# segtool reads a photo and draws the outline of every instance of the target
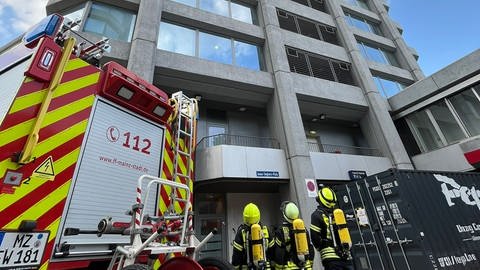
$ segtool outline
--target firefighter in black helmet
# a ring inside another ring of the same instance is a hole
[[[311,222],[310,231],[313,245],[320,253],[321,259],[325,270],[353,270],[352,258],[350,254],[350,246],[341,240],[338,231],[340,227],[335,224],[334,211],[337,201],[336,194],[331,188],[323,187],[318,193],[316,199],[318,206],[311,216]],[[340,211],[339,209],[335,209],[335,211]]]
[[[256,204],[250,203],[244,207],[243,214],[243,223],[239,227],[232,245],[233,245],[232,263],[235,269],[246,270],[271,270],[269,261],[271,249],[270,249],[273,245],[273,240],[269,235],[269,231],[266,226],[262,226],[260,223],[260,212]]]
[[[272,259],[272,263],[276,269],[312,269],[312,265],[314,257],[314,250],[309,238],[308,232],[305,228],[303,221],[299,217],[299,210],[295,203],[290,201],[286,201],[281,204],[280,210],[283,218],[282,223],[275,233],[275,238],[274,253]]]

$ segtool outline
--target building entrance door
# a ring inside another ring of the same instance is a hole
[[[214,257],[228,260],[227,256],[226,235],[225,206],[225,197],[223,194],[211,193],[196,193],[195,196],[195,232],[197,237],[201,242],[209,233],[215,229],[217,230],[217,234],[214,235],[201,250],[199,254],[199,258]]]

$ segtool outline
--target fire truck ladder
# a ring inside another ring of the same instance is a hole
[[[173,165],[173,180],[182,182],[191,188],[191,184],[192,155],[194,151],[196,136],[196,128],[197,100],[188,97],[180,91],[173,94],[171,100],[174,106],[177,115],[174,117],[172,125],[172,143],[174,156]],[[186,204],[185,211],[189,210],[188,202],[178,197],[176,193],[176,189],[172,189],[170,196],[171,200],[169,211],[173,214],[174,210],[175,201],[183,202]],[[185,164],[184,171],[180,165]]]

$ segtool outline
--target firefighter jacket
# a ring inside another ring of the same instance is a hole
[[[308,232],[306,230],[308,244],[309,248],[309,255],[306,255],[305,262],[301,262],[298,258],[296,251],[295,238],[293,228],[291,224],[287,222],[283,222],[281,226],[276,230],[275,235],[275,241],[272,262],[276,270],[281,269],[304,269],[308,270],[312,269],[313,260],[315,255],[313,246],[312,246]]]
[[[238,229],[234,239],[233,244],[232,264],[235,269],[246,270],[270,270],[270,260],[272,249],[274,242],[273,238],[270,237],[270,233],[267,227],[260,224],[262,228],[263,237],[264,239],[263,248],[265,251],[266,258],[264,267],[257,267],[253,264],[252,260],[253,256],[252,255],[251,240],[250,227],[245,224],[241,224]]]
[[[320,206],[318,206],[316,210],[312,213],[311,218],[311,223],[310,230],[312,242],[315,247],[320,253],[321,259],[323,264],[328,263],[326,262],[337,260],[337,261],[342,260],[338,253],[338,249],[335,248],[333,237],[335,237],[335,242],[340,244],[340,240],[336,228],[335,223],[331,228],[330,218],[334,224],[332,213],[329,209],[325,209]],[[332,233],[332,227],[333,229],[333,236]]]

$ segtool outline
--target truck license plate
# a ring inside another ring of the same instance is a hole
[[[49,231],[39,232],[18,232],[0,231],[0,269],[8,269],[22,267],[38,266],[41,262],[45,247],[48,241],[49,235]]]

